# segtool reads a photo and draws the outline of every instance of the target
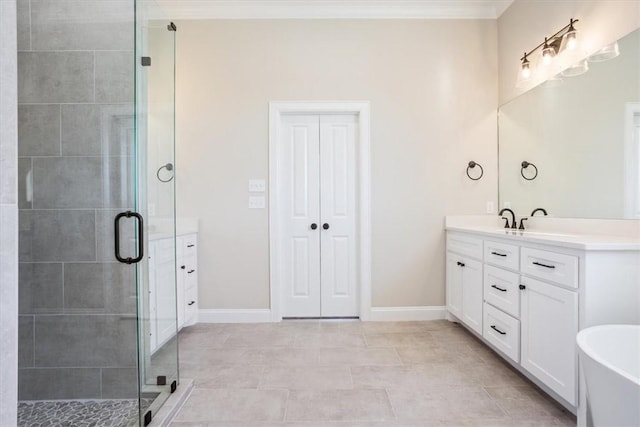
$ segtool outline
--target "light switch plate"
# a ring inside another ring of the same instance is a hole
[[[250,196],[249,199],[248,207],[251,209],[264,209],[265,207],[265,197],[263,196]]]
[[[493,201],[487,201],[486,206],[486,213],[489,214],[493,214],[494,212],[494,205]]]
[[[265,192],[266,190],[266,183],[264,179],[251,179],[249,180],[248,191],[251,192]]]

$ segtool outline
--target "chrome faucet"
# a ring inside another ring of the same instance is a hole
[[[509,228],[516,229],[517,227],[515,213],[509,208],[502,208],[504,209],[500,210],[499,215],[503,217],[502,218],[506,220],[505,227],[505,228]],[[508,212],[511,214],[512,220],[511,226],[507,217],[502,216],[504,212]]]
[[[548,215],[546,210],[543,208],[537,208],[533,210],[530,216],[532,217],[534,216],[536,212],[542,212],[544,216],[546,216]]]

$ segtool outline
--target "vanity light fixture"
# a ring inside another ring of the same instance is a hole
[[[564,36],[565,44],[565,48],[569,50],[575,50],[577,46],[577,31],[573,25],[576,20],[570,19],[569,27],[567,31]]]
[[[553,61],[554,57],[564,50],[577,50],[577,31],[574,25],[580,20],[571,18],[568,24],[552,35],[545,37],[543,42],[538,45],[528,52],[525,52],[521,59],[521,79],[526,80],[530,78],[533,72],[530,59],[535,52],[541,50],[541,57],[540,62],[546,66],[550,65]]]
[[[547,65],[551,64],[551,62],[556,53],[555,48],[550,45],[549,45],[547,37],[545,37],[545,39],[542,52],[542,61],[543,65]]]
[[[603,62],[615,58],[620,55],[619,46],[616,40],[615,42],[603,47],[603,48],[589,56],[588,59],[589,62]]]
[[[580,75],[586,73],[589,69],[588,62],[585,58],[584,60],[578,62],[562,71],[562,77],[572,77]]]
[[[522,69],[521,74],[523,79],[528,79],[531,77],[531,73],[530,62],[527,57],[527,53],[525,52],[523,57],[522,59],[522,63],[521,67]]]

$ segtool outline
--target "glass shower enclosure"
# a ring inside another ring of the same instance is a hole
[[[19,253],[19,426],[30,426],[48,422],[54,425],[140,426],[152,423],[154,415],[179,384],[175,274],[174,83],[175,27],[153,2],[132,1],[18,0],[18,85],[20,230]],[[149,253],[150,241],[161,234],[171,244],[163,252],[163,271],[156,271],[156,255]],[[163,275],[162,287],[155,278],[156,273]],[[163,341],[155,338],[159,330],[163,330]]]

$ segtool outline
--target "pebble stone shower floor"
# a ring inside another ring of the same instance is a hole
[[[138,409],[138,402],[135,398],[125,400],[93,400],[71,401],[23,401],[18,404],[18,426],[23,427],[132,427],[137,425]],[[151,404],[151,400],[143,400],[143,405],[147,406]]]

